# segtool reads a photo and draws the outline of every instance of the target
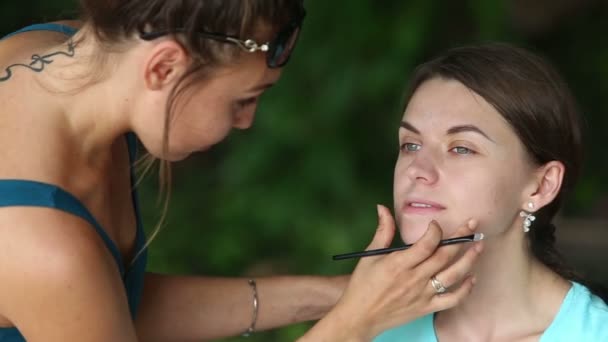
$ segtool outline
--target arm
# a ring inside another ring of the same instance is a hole
[[[241,334],[251,325],[253,312],[253,293],[245,278],[220,278],[148,274],[146,278],[144,292],[136,323],[138,334],[142,341],[185,341],[216,338]],[[256,326],[257,331],[278,327],[298,322],[320,319],[336,304],[349,278],[344,276],[340,277],[285,276],[279,277],[256,278],[259,303],[259,308]]]
[[[432,224],[424,237],[411,249],[383,256],[366,258],[360,261],[351,279],[344,277],[327,278],[317,277],[274,277],[257,279],[260,304],[256,330],[262,330],[298,322],[323,318],[302,338],[300,342],[347,341],[368,341],[382,331],[430,313],[452,307],[468,295],[472,287],[471,278],[466,279],[461,286],[438,297],[430,284],[430,278],[441,271],[441,278],[447,286],[465,279],[479,252],[472,248],[452,264],[455,256],[463,251],[463,244],[436,249],[442,234],[440,227]],[[252,322],[252,292],[245,278],[239,279],[165,276],[150,274],[146,279],[144,295],[136,323],[138,332],[143,341],[186,341],[217,338],[243,333]],[[373,242],[368,248],[381,248],[389,245],[394,235],[394,227],[389,210],[385,210]],[[463,226],[455,234],[466,235],[471,234],[471,228]],[[346,282],[349,286],[344,293]]]
[[[0,217],[0,313],[17,328],[29,342],[46,341],[109,341],[132,342],[137,340],[130,316],[126,297],[116,264],[93,229],[81,219],[59,211],[37,208],[4,208]]]

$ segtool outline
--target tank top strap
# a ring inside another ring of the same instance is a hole
[[[29,180],[6,179],[0,181],[0,207],[20,206],[33,207],[41,207],[52,208],[69,213],[83,219],[92,225],[107,247],[117,262],[121,275],[125,274],[121,254],[116,246],[94,217],[84,205],[73,195],[55,185]]]
[[[45,23],[41,24],[36,24],[25,27],[19,30],[9,34],[1,38],[0,40],[5,39],[14,35],[21,33],[33,31],[51,31],[66,34],[64,35],[70,36],[74,35],[77,31],[75,28],[65,25],[54,23]]]

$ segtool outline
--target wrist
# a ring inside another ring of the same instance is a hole
[[[353,317],[349,314],[349,310],[344,310],[340,307],[336,307],[323,318],[319,321],[303,336],[297,342],[331,342],[335,341],[354,342],[367,342],[372,340],[374,336],[370,336],[364,329],[360,329],[366,325],[357,323],[352,319]]]
[[[298,282],[303,289],[297,292],[303,294],[302,298],[306,298],[306,305],[303,305],[298,312],[298,316],[297,321],[311,321],[318,320],[322,318],[331,311],[341,298],[351,276],[338,276],[326,277],[310,276],[306,281]]]
[[[328,283],[327,288],[327,292],[329,307],[326,313],[330,311],[339,301],[342,297],[347,287],[350,280],[351,275],[342,275],[338,276],[335,276],[327,278]]]

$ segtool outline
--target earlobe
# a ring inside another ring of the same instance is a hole
[[[187,69],[189,61],[187,54],[181,45],[176,42],[171,40],[167,40],[157,44],[152,48],[144,65],[144,76],[145,84],[148,89],[158,91],[174,85],[185,71]]]

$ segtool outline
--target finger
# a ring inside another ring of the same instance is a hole
[[[449,236],[446,236],[446,238],[451,238],[465,236],[470,235],[476,232],[478,225],[478,221],[474,219],[468,219],[465,223],[458,227],[458,229],[453,233]]]
[[[395,225],[394,220],[391,213],[389,209],[382,205],[377,205],[378,217],[378,225],[374,237],[372,241],[368,246],[366,250],[384,248],[388,247],[391,243],[393,239],[395,231]]]
[[[402,256],[409,259],[410,266],[416,266],[422,263],[434,254],[442,237],[442,230],[434,219],[429,225],[426,232],[424,234],[412,247],[407,250],[393,253],[393,254]]]
[[[434,295],[431,301],[431,306],[434,312],[445,310],[453,307],[461,303],[471,292],[475,283],[475,279],[474,276],[469,276],[458,288],[446,293]]]
[[[420,265],[420,271],[429,276],[429,278],[444,269],[448,265],[464,250],[471,246],[465,243],[457,244],[439,247],[436,252]],[[459,236],[469,235],[474,232],[477,226],[477,220],[469,220],[466,224],[461,226],[457,229],[455,234]],[[439,226],[436,222],[435,225]]]
[[[454,284],[458,284],[460,282],[470,274],[472,268],[483,248],[482,242],[477,242],[473,247],[468,249],[462,257],[461,257],[454,263],[447,268],[435,275],[435,278],[442,283],[444,287],[451,288]]]

